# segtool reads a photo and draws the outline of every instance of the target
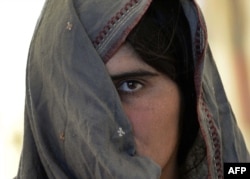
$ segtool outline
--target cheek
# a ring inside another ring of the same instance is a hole
[[[134,128],[134,132],[148,133],[152,130],[164,129],[170,128],[170,126],[174,126],[179,123],[180,103],[180,96],[178,90],[170,90],[166,92],[164,89],[163,92],[153,93],[155,95],[150,95],[138,96],[129,102],[124,104],[123,105],[125,112]],[[160,130],[165,131],[167,130]]]
[[[142,139],[146,142],[148,138],[156,137],[159,139],[169,136],[178,131],[179,117],[179,101],[169,99],[165,99],[161,97],[161,98],[148,99],[144,99],[138,100],[135,104],[125,107],[125,111],[133,127],[135,135],[138,139]]]
[[[135,139],[137,146],[138,154],[149,157],[162,166],[164,165],[170,156],[176,148],[178,142],[179,124],[180,101],[178,92],[174,93],[170,92],[171,95],[164,95],[161,93],[157,93],[157,95],[151,96],[147,96],[139,97],[131,103],[124,105],[125,111],[132,125],[134,132]]]

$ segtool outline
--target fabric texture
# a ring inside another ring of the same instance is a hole
[[[116,51],[125,40],[128,34],[138,22],[150,5],[151,0],[128,0],[120,1],[104,0],[47,0],[39,20],[31,43],[27,65],[25,117],[25,127],[23,149],[17,178],[61,178],[81,178],[85,179],[93,178],[97,179],[106,178],[152,179],[160,177],[161,168],[149,159],[137,155],[131,127],[123,111],[119,97],[106,69],[105,63]],[[223,162],[249,162],[250,158],[229,103],[227,99],[207,42],[206,27],[201,12],[193,0],[180,0],[191,29],[193,56],[195,67],[195,84],[197,96],[197,111],[200,128],[196,141],[189,154],[186,164],[181,170],[186,178],[223,178]]]

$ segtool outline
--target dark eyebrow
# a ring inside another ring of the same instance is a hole
[[[160,74],[153,72],[141,70],[137,70],[139,71],[134,71],[126,72],[119,74],[111,75],[112,80],[115,81],[128,78],[140,77],[151,76],[157,76]]]

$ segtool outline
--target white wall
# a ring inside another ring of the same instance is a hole
[[[25,73],[27,56],[30,42],[36,22],[43,6],[44,0],[0,0],[0,179],[9,179],[14,177],[17,172],[20,153],[21,149],[23,129],[23,121],[25,90]]]

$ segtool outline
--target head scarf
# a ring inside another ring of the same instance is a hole
[[[17,178],[101,178],[128,178],[133,179],[160,178],[161,168],[149,159],[137,155],[131,127],[122,109],[121,103],[104,64],[117,50],[125,40],[129,33],[139,21],[150,5],[151,0],[126,0],[122,1],[104,0],[47,0],[39,20],[31,43],[27,65],[25,117],[25,125],[23,149]],[[193,56],[195,67],[195,84],[197,96],[197,113],[200,127],[198,136],[190,152],[186,163],[182,170],[183,175],[187,178],[221,178],[223,174],[223,162],[240,162],[249,161],[249,157],[242,137],[227,99],[207,42],[206,28],[201,12],[193,0],[180,0],[186,16],[190,25]]]

